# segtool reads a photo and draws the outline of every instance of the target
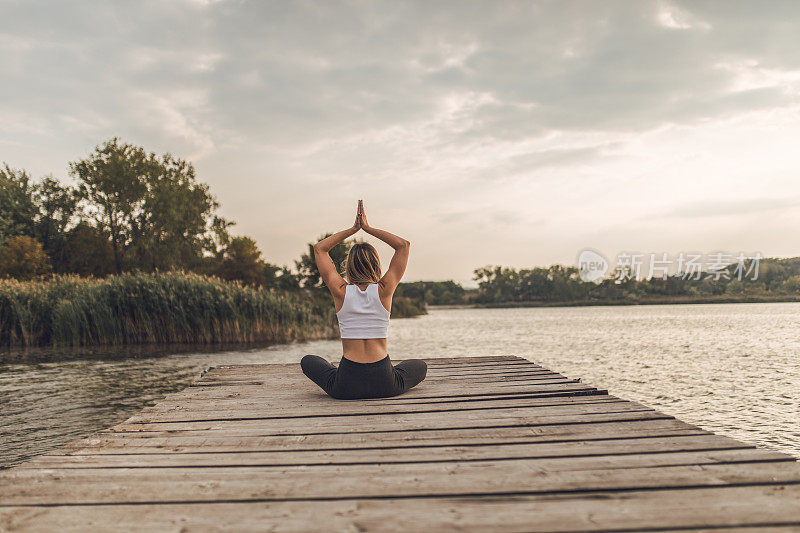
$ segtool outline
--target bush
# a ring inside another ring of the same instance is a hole
[[[66,346],[171,343],[203,344],[253,342],[286,342],[306,339],[335,337],[337,332],[333,306],[321,306],[301,293],[288,293],[247,287],[237,282],[225,282],[216,278],[181,272],[149,274],[137,273],[112,276],[105,279],[81,278],[74,276],[56,276],[47,281],[0,280],[0,346]]]
[[[27,236],[15,236],[7,239],[6,243],[0,250],[0,277],[10,277],[22,280],[30,280],[36,277],[49,273],[51,269],[49,260],[40,243],[36,240]]]
[[[791,293],[796,293],[800,292],[800,276],[796,275],[791,277],[784,281],[782,285],[782,289],[786,292]]]
[[[407,318],[427,314],[427,312],[424,301],[407,297],[395,296],[392,301],[391,318]]]

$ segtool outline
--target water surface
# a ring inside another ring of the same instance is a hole
[[[518,355],[622,397],[638,401],[707,429],[754,444],[800,455],[800,303],[761,303],[606,307],[499,309],[434,309],[428,316],[391,322],[390,351],[393,358],[492,355]],[[121,421],[170,392],[182,389],[207,368],[218,364],[298,362],[305,353],[315,353],[337,361],[341,353],[339,341],[315,342],[213,352],[193,352],[154,356],[141,349],[124,350],[132,359],[95,352],[89,360],[70,359],[46,363],[11,363],[0,365],[0,465],[9,466]]]

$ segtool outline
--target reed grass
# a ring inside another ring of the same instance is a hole
[[[100,279],[60,276],[41,281],[0,280],[0,346],[74,346],[161,343],[212,344],[221,343],[278,342],[335,337],[337,333],[335,315],[331,305],[301,292],[281,292],[254,288],[192,273],[170,272],[153,274],[131,273]]]

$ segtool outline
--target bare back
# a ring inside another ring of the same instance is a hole
[[[379,361],[388,355],[388,338],[362,339],[345,339],[341,339],[343,356],[353,361],[363,363],[369,363]],[[381,282],[379,286],[380,301],[387,310],[391,311],[391,303],[394,291],[393,287],[390,293]],[[341,309],[344,299],[344,291],[346,284],[342,288],[340,299],[334,294],[334,307],[337,312]],[[356,284],[362,291],[366,289],[366,284]]]

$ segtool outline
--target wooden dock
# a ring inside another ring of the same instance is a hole
[[[340,402],[327,397],[301,374],[298,364],[221,366],[211,370],[193,385],[104,432],[0,473],[0,531],[140,530],[329,531],[624,531],[701,529],[800,530],[800,467],[793,457],[707,432],[640,404],[618,398],[518,357],[428,359],[429,371],[426,382],[397,398]]]

